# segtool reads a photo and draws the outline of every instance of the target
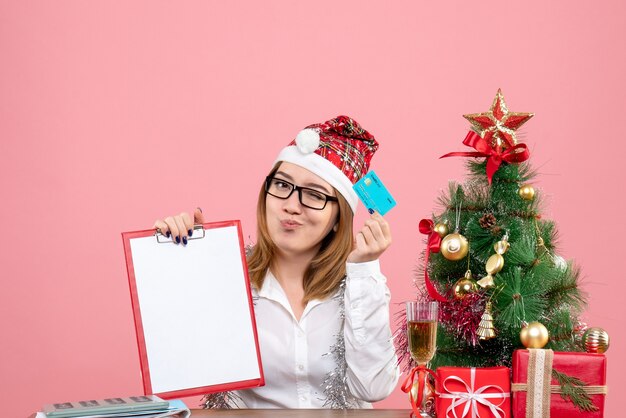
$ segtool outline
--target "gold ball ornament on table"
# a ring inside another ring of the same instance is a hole
[[[537,321],[528,324],[523,327],[520,333],[520,339],[523,345],[527,348],[542,348],[548,343],[549,339],[549,333],[547,329],[544,325]]]
[[[457,299],[462,299],[467,295],[476,292],[477,288],[478,288],[476,282],[472,279],[472,275],[469,269],[465,274],[463,278],[459,279],[454,286],[454,294]]]
[[[448,236],[449,231],[448,227],[446,223],[438,223],[434,225],[433,230],[435,232],[442,238],[444,238],[447,234]]]
[[[441,243],[440,250],[441,254],[447,259],[453,261],[457,261],[462,259],[468,254],[469,248],[469,244],[466,238],[462,235],[455,231],[454,233],[446,235],[443,239]]]
[[[519,196],[523,199],[529,201],[533,200],[535,196],[535,190],[532,185],[526,184],[528,185],[522,185],[518,191]]]
[[[588,353],[604,353],[608,350],[609,346],[609,336],[607,332],[603,329],[599,327],[592,327],[587,329],[584,333],[582,337],[582,342],[583,346]]]

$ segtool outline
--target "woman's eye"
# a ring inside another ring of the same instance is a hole
[[[287,183],[279,180],[275,180],[273,185],[279,189],[289,189],[290,187],[291,186]]]
[[[325,200],[325,196],[322,194],[318,192],[312,191],[307,190],[306,193],[309,198],[316,200],[321,201]]]

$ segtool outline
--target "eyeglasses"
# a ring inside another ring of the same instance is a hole
[[[310,188],[297,186],[284,180],[269,176],[266,177],[265,188],[266,193],[281,199],[287,199],[291,196],[293,192],[297,190],[300,203],[306,207],[317,210],[322,210],[325,208],[327,201],[338,201],[337,197],[331,196]]]

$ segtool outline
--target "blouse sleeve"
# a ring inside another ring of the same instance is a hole
[[[345,325],[344,329],[345,355],[347,366],[347,384],[352,394],[358,398],[368,402],[374,402],[386,398],[396,386],[399,376],[399,370],[390,327],[389,310],[390,292],[386,284],[386,279],[380,271],[379,260],[363,263],[347,263],[347,274],[345,296]]]

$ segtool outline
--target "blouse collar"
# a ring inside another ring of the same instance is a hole
[[[268,268],[262,287],[258,292],[259,297],[274,301],[278,303],[286,309],[292,316],[295,319],[291,306],[285,293],[282,287],[276,278]],[[300,320],[301,322],[313,308],[323,303],[324,300],[316,299],[311,299],[307,304]],[[326,301],[333,299],[330,296]]]

